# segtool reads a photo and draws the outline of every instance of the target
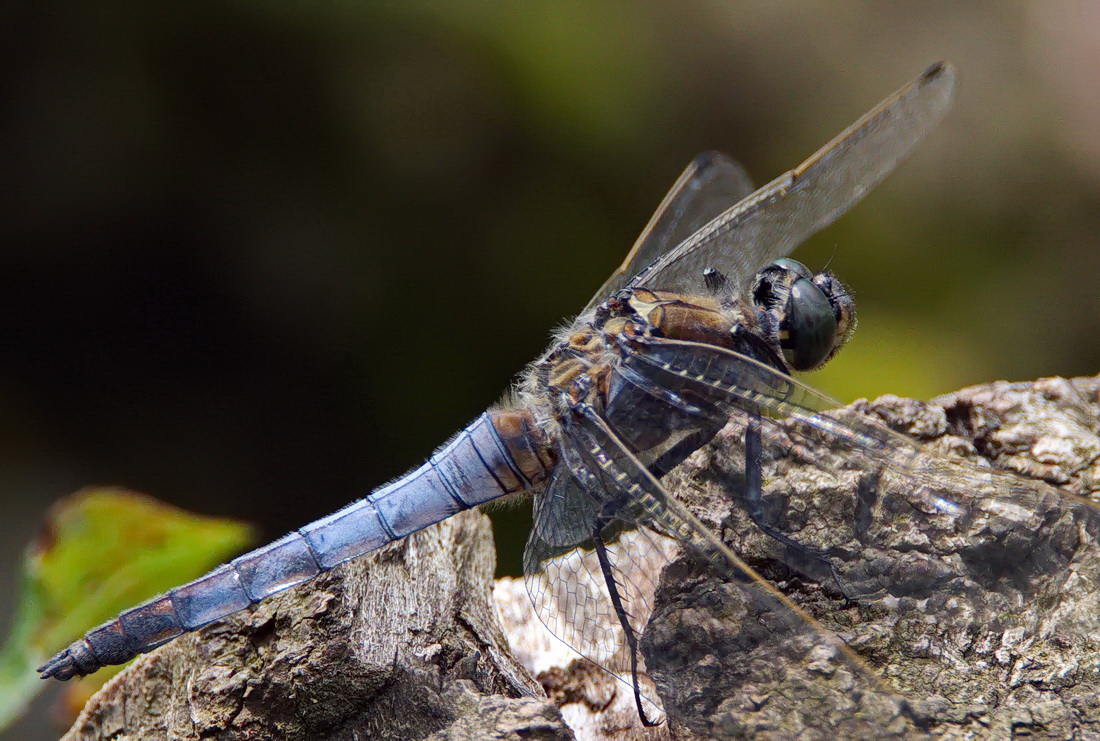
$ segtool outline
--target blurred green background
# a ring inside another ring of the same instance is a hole
[[[7,625],[16,559],[51,501],[88,484],[122,484],[196,511],[255,520],[271,538],[337,508],[406,470],[501,395],[515,373],[546,346],[551,328],[579,310],[620,260],[673,179],[696,152],[713,148],[732,154],[762,183],[799,162],[888,93],[940,58],[955,62],[962,78],[956,108],[906,165],[849,215],[795,254],[816,270],[826,263],[855,291],[861,326],[849,348],[809,382],[845,400],[889,392],[926,398],[973,382],[1096,373],[1100,365],[1100,113],[1100,5],[1074,2],[873,3],[713,2],[394,3],[348,2],[35,3],[9,0],[0,7],[0,490],[6,528],[0,534],[0,629]],[[525,528],[522,517],[500,531],[503,572],[516,572]],[[12,731],[12,739],[55,735],[39,714]]]

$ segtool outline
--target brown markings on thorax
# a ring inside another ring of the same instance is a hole
[[[613,316],[598,327],[584,326],[570,335],[548,373],[548,384],[553,389],[565,391],[575,403],[592,390],[598,395],[606,395],[613,369],[603,356],[615,345],[608,339],[623,335],[629,338],[640,332],[650,332],[661,337],[702,343],[728,348],[733,346],[730,316],[720,308],[716,298],[636,288],[625,298],[611,299]],[[577,384],[586,375],[591,383]],[[636,324],[639,318],[652,329]]]
[[[661,291],[637,290],[630,300],[632,307],[652,325],[656,334],[667,338],[704,343],[728,348],[732,346],[731,321],[727,314],[720,309],[717,300],[708,296],[693,296]]]

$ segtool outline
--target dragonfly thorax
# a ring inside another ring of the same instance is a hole
[[[582,402],[602,411],[639,416],[630,406],[641,403],[651,408],[647,418],[657,423],[658,409],[670,409],[658,388],[668,380],[649,366],[640,366],[637,359],[651,352],[654,340],[669,340],[681,343],[686,353],[704,351],[708,347],[732,351],[786,374],[817,368],[832,357],[849,336],[855,324],[854,306],[842,283],[826,271],[814,275],[804,265],[788,258],[781,258],[766,265],[754,275],[745,292],[735,292],[732,283],[714,269],[705,272],[699,293],[682,293],[644,288],[623,288],[601,303],[593,314],[567,331],[539,364],[542,370],[535,373],[559,420]],[[689,383],[671,405],[673,409],[696,405],[710,406],[710,399],[694,399],[695,391]]]

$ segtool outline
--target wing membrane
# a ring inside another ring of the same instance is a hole
[[[642,647],[670,716],[698,700],[691,687],[723,685],[723,697],[746,688],[759,692],[759,680],[748,673],[727,680],[728,662],[716,673],[713,655],[745,655],[749,665],[764,647],[780,666],[798,666],[799,646],[812,646],[804,656],[829,653],[827,676],[844,664],[865,687],[875,689],[875,674],[862,672],[857,662],[836,662],[838,647],[811,623],[800,623],[742,566],[745,561],[791,583],[780,563],[819,586],[795,586],[788,594],[869,658],[909,700],[933,699],[937,691],[910,651],[881,650],[887,638],[943,658],[945,667],[971,649],[990,656],[1008,641],[1026,655],[1035,655],[1034,643],[1053,653],[1095,645],[1095,612],[1067,587],[1096,572],[1094,543],[1100,530],[1100,511],[1094,503],[1048,486],[950,457],[889,429],[877,417],[843,406],[765,365],[719,347],[651,337],[626,362],[656,383],[674,384],[700,398],[726,397],[722,405],[733,420],[692,468],[665,479],[681,499],[665,501],[652,481],[647,492],[637,463],[622,481],[642,486],[646,514],[665,532],[673,532],[727,577],[740,582],[754,622],[768,626],[768,632],[712,632],[709,614],[693,618],[691,603],[670,588],[672,606],[659,599]],[[701,530],[693,526],[685,533],[674,524],[693,522],[679,510],[686,505],[737,551],[732,554],[706,539],[695,545]],[[747,432],[755,415],[767,415],[764,451],[750,452]],[[632,464],[627,453],[619,450],[613,468],[625,470]],[[754,503],[747,499],[754,481],[764,484]],[[679,591],[695,589],[693,580],[680,578]],[[770,629],[777,620],[793,643]],[[820,599],[837,587],[842,600]],[[713,648],[735,640],[736,652]],[[724,617],[731,610],[725,605],[710,612]],[[747,506],[724,508],[732,497]],[[816,728],[829,728],[832,721],[814,722]],[[665,508],[674,516],[668,523],[662,517]],[[651,374],[640,366],[652,359]]]
[[[560,641],[636,691],[638,706],[646,718],[659,717],[660,711],[640,653],[631,649],[649,618],[657,581],[663,568],[679,550],[674,541],[616,518],[613,523],[598,525],[597,521],[606,509],[604,482],[583,462],[580,452],[571,446],[564,448],[565,464],[535,503],[533,524],[524,555],[525,585],[541,623]],[[609,574],[601,567],[595,543],[597,529],[606,535],[603,545],[608,563]],[[613,581],[619,603],[617,607],[609,591],[608,578]]]
[[[844,406],[793,379],[738,353],[709,345],[653,337],[630,359],[637,367],[646,362],[655,374],[670,374],[722,395],[735,431],[745,415],[768,414],[771,452],[766,456],[777,491],[773,493],[776,513],[790,540],[806,544],[806,552],[843,554],[837,559],[827,558],[848,597],[876,594],[934,597],[938,593],[966,597],[976,615],[995,614],[1007,604],[1027,604],[1068,574],[1088,543],[1067,532],[1100,532],[1100,507],[1091,501],[995,470],[947,460],[857,409]],[[801,462],[820,472],[814,490],[833,491],[833,499],[814,505],[783,472]],[[827,474],[838,479],[835,491],[821,484],[820,477]],[[871,479],[844,483],[844,471]],[[716,460],[719,468],[733,467],[720,455]],[[859,500],[861,486],[866,487],[866,501]]]
[[[754,191],[750,178],[738,164],[719,152],[706,152],[697,156],[685,169],[666,195],[621,264],[612,274],[589,303],[586,309],[594,307],[624,285],[636,274],[670,248],[681,243],[728,208],[730,204],[737,203]]]
[[[787,254],[806,238],[838,218],[883,180],[943,117],[952,103],[955,84],[955,71],[949,64],[939,64],[926,71],[919,78],[892,94],[796,168],[784,174],[718,216],[670,252],[661,255],[627,284],[632,287],[644,286],[665,290],[683,290],[695,287],[704,267],[715,267],[742,289],[757,269],[770,260]]]
[[[677,668],[698,659],[738,687],[715,698],[728,708],[745,708],[761,697],[796,695],[801,697],[797,708],[781,708],[781,702],[755,719],[766,725],[783,716],[783,728],[847,729],[856,736],[864,736],[903,715],[903,704],[845,644],[765,580],[681,503],[668,493],[595,410],[582,404],[570,434],[589,471],[601,481],[605,503],[613,503],[614,517],[621,526],[671,536],[698,559],[716,570],[721,579],[700,582],[698,593],[683,596],[685,601],[652,617],[646,637],[648,656],[652,651]],[[837,702],[837,696],[859,697],[862,704],[873,696],[882,706],[874,715],[852,713],[846,701]],[[734,626],[728,636],[733,645],[715,646],[707,640],[716,634],[715,615],[725,624]],[[689,657],[682,649],[689,642],[688,633],[699,639],[705,655]],[[635,556],[617,563],[616,577],[633,572]],[[729,650],[736,660],[716,667],[714,652]],[[653,664],[649,669],[669,676],[669,666]],[[823,707],[843,708],[835,715],[817,712]],[[792,720],[792,713],[805,716]],[[680,569],[692,570],[685,562]]]

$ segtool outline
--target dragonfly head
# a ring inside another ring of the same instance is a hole
[[[753,304],[771,318],[785,360],[794,371],[806,371],[818,368],[830,359],[850,336],[855,326],[855,310],[850,295],[842,283],[829,272],[813,274],[802,264],[789,258],[780,258],[767,265],[755,275],[751,291]]]

